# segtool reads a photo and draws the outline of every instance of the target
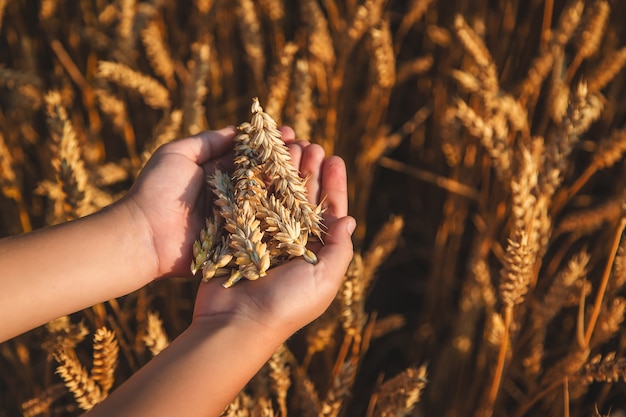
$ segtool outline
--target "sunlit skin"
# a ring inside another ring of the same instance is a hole
[[[156,279],[190,275],[191,247],[212,207],[204,178],[216,168],[231,169],[234,127],[209,131],[161,147],[149,161],[126,196],[113,205],[82,219],[30,233],[0,240],[0,316],[4,318],[0,330],[0,340],[6,340],[55,318],[134,291]],[[243,280],[227,290],[221,286],[223,280],[216,278],[199,286],[191,325],[162,352],[117,389],[103,402],[90,411],[89,415],[209,416],[219,414],[286,338],[321,314],[334,298],[352,256],[351,234],[356,223],[347,214],[346,170],[343,160],[335,156],[325,157],[322,147],[295,140],[292,129],[283,128],[283,139],[288,144],[293,163],[307,180],[307,190],[310,201],[315,204],[326,195],[324,221],[328,229],[324,245],[311,246],[319,261],[315,266],[300,257],[270,271],[258,281]]]

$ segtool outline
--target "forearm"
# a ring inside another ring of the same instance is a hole
[[[2,288],[0,295],[0,315],[3,319],[0,328],[0,340],[5,340],[60,316],[71,313],[103,301],[126,294],[141,287],[151,280],[151,271],[155,270],[155,257],[149,250],[153,246],[140,221],[126,204],[115,204],[99,212],[81,219],[27,234],[0,240],[0,265]]]
[[[278,335],[251,323],[240,325],[223,320],[208,322],[196,321],[167,348],[117,389],[102,403],[88,413],[89,417],[114,415],[119,416],[169,416],[178,415],[190,417],[195,416],[218,416],[229,403],[262,366],[288,335]]]

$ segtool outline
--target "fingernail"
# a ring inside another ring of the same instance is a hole
[[[356,227],[356,221],[354,218],[350,218],[350,219],[347,225],[347,229],[349,234],[352,235]]]

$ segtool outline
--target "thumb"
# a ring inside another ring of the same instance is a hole
[[[356,225],[355,219],[349,216],[345,216],[332,223],[329,228],[325,243],[317,254],[319,268],[321,271],[320,278],[325,282],[332,282],[338,287],[348,267],[353,255],[353,246],[351,237]]]

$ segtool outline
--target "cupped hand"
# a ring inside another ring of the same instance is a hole
[[[347,185],[345,164],[341,158],[335,156],[325,159],[323,150],[320,146],[299,142],[291,150],[292,161],[304,178],[308,178],[307,185],[309,200],[316,205],[325,196],[324,223],[328,229],[324,239],[324,245],[313,245],[312,249],[317,255],[318,263],[313,265],[298,257],[278,267],[269,270],[265,276],[255,281],[242,280],[229,289],[222,288],[223,278],[214,278],[199,287],[194,314],[194,325],[201,326],[204,322],[213,320],[244,321],[255,323],[265,331],[269,330],[285,338],[319,316],[329,306],[336,294],[353,254],[351,237],[356,221],[347,215]]]
[[[173,276],[191,276],[192,243],[197,239],[207,217],[212,215],[210,202],[213,196],[206,186],[206,177],[217,168],[228,170],[232,168],[232,148],[236,130],[233,125],[217,131],[205,131],[190,137],[174,141],[162,146],[154,153],[141,172],[128,193],[120,202],[127,206],[142,225],[154,247],[155,261],[154,278]],[[295,135],[292,129],[285,127],[281,129],[284,141],[292,148],[300,148],[293,144]]]
[[[232,126],[216,131],[206,131],[191,137],[174,141],[160,147],[151,157],[142,170],[128,193],[122,201],[130,207],[145,224],[145,228],[154,247],[156,270],[153,277],[174,276],[190,276],[189,269],[192,245],[204,223],[204,218],[207,214],[206,209],[205,177],[219,161],[231,151],[236,130]]]

